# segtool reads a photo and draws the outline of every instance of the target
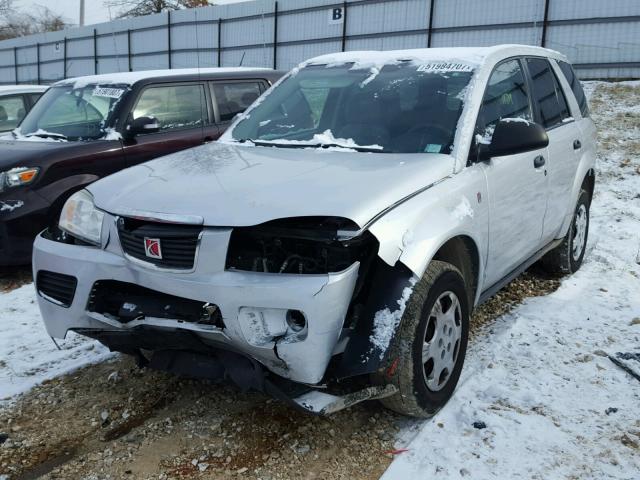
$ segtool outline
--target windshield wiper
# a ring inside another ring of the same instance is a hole
[[[55,133],[51,132],[35,132],[33,133],[25,134],[24,136],[28,138],[31,137],[50,138],[54,138],[66,140],[68,139],[68,137],[62,134]]]
[[[279,148],[324,148],[322,149],[331,148],[340,148],[354,150],[360,152],[379,153],[383,152],[383,148],[377,148],[357,146],[347,146],[336,143],[281,143],[274,141],[264,141],[248,139],[244,139],[244,141],[250,141],[258,146],[271,146]]]
[[[316,144],[315,147],[318,148],[330,148],[335,147],[347,149],[355,150],[359,152],[382,153],[384,150],[384,148],[378,148],[363,146],[348,146],[342,145],[335,143],[324,143],[322,144]]]

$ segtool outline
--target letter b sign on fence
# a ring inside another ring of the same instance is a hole
[[[344,11],[342,7],[338,7],[331,9],[329,12],[329,24],[342,24],[344,21]]]

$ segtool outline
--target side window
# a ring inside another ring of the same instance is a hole
[[[562,121],[570,116],[564,95],[548,61],[544,59],[536,58],[528,58],[527,64],[532,80],[532,88],[533,100],[537,104],[541,123],[546,129],[551,128],[562,123]]]
[[[259,82],[238,82],[236,83],[215,83],[213,86],[221,121],[230,121],[235,115],[244,111],[262,94]]]
[[[562,61],[558,61],[558,64],[573,92],[583,117],[589,117],[589,111],[586,97],[579,80],[570,64]]]
[[[476,132],[480,136],[479,143],[490,143],[495,127],[499,120],[505,118],[520,118],[529,120],[533,119],[525,77],[519,60],[514,59],[501,63],[495,68],[490,77],[487,86],[478,117]]]
[[[0,97],[0,131],[8,131],[17,127],[26,114],[26,109],[24,99],[21,95]]]
[[[198,84],[191,85],[177,85],[146,88],[140,96],[133,112],[133,119],[145,116],[157,118],[161,131],[167,130],[190,128],[200,126],[207,122],[206,101],[204,87]]]

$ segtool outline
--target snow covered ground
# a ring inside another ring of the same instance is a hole
[[[70,333],[66,340],[57,342],[62,350],[57,349],[55,345],[47,335],[37,306],[33,284],[29,284],[9,292],[0,294],[0,406],[16,395],[25,392],[37,384],[49,379],[72,371],[88,363],[99,362],[111,355],[105,347],[95,341]]]
[[[586,87],[592,103],[593,116],[599,128],[599,158],[596,194],[592,208],[589,250],[581,270],[563,281],[561,287],[551,295],[530,299],[490,327],[490,335],[481,335],[470,347],[462,377],[455,396],[437,416],[425,422],[409,423],[397,445],[409,450],[399,455],[384,475],[383,479],[504,479],[508,478],[545,479],[640,479],[640,382],[612,363],[605,355],[620,352],[640,352],[640,201],[640,82],[613,84],[590,82]]]

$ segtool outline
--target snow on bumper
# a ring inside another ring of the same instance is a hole
[[[190,331],[206,344],[216,345],[225,344],[256,359],[272,371],[294,381],[313,384],[321,381],[340,335],[357,277],[359,264],[355,263],[343,272],[321,275],[272,274],[224,270],[224,261],[230,230],[204,229],[195,270],[188,273],[174,273],[151,268],[129,261],[123,254],[115,230],[110,233],[111,240],[105,249],[60,243],[38,236],[34,244],[33,263],[34,274],[42,270],[77,277],[77,288],[70,306],[66,308],[38,294],[39,305],[48,335],[62,339],[70,329],[88,329],[125,332],[140,326],[165,331]],[[88,310],[89,298],[95,281],[110,280],[135,284],[167,294],[217,305],[222,315],[224,329],[163,318],[147,318],[124,323],[115,318]],[[302,311],[307,321],[305,335],[267,337],[265,331],[278,330],[278,314],[283,319],[289,309]],[[262,311],[265,322],[255,322],[255,313]]]

